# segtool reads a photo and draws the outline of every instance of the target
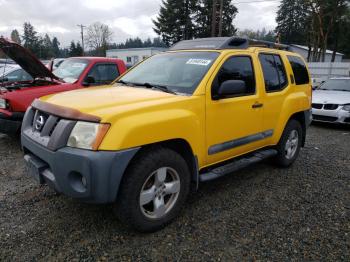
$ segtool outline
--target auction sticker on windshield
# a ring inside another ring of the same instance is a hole
[[[86,65],[87,64],[81,63],[75,63],[71,66],[74,68],[84,68]]]
[[[208,66],[211,62],[213,60],[201,59],[190,59],[185,63],[188,64],[193,65]]]

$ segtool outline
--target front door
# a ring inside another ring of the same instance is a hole
[[[263,83],[259,75],[254,73],[257,67],[257,57],[248,53],[240,55],[229,55],[222,61],[218,73],[212,77],[207,88],[206,109],[206,129],[207,165],[208,165],[246,153],[258,148],[262,147],[264,138],[270,136],[269,130],[262,130],[263,118],[263,105],[260,99],[262,87],[257,83]],[[241,80],[245,82],[246,87],[246,91],[233,97],[227,97],[215,98],[220,85],[227,80]]]

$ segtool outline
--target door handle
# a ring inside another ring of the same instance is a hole
[[[256,102],[256,103],[252,105],[253,110],[254,109],[261,108],[263,107],[263,104],[258,102]]]

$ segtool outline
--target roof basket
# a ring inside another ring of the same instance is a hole
[[[253,46],[258,47],[263,47],[277,49],[285,50],[289,50],[289,46],[272,42],[238,37],[214,37],[212,38],[205,38],[190,40],[184,40],[177,43],[170,47],[170,50],[184,50],[193,49],[206,50],[211,49],[209,50],[230,49],[246,49]]]

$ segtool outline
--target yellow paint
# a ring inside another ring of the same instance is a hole
[[[300,86],[290,84],[283,91],[275,93],[266,93],[262,71],[258,58],[259,53],[279,53],[284,62],[287,75],[291,84],[290,76],[294,74],[285,55],[299,55],[284,51],[274,50],[254,47],[243,50],[216,50],[220,55],[201,82],[192,96],[173,95],[159,91],[138,88],[119,86],[112,86],[92,87],[48,96],[42,99],[50,103],[77,109],[82,112],[95,115],[101,118],[103,123],[110,123],[111,127],[98,149],[113,151],[142,146],[173,139],[182,139],[188,142],[197,158],[201,168],[247,153],[266,146],[277,144],[287,122],[293,114],[310,109],[311,103],[311,84]],[[254,65],[256,84],[256,94],[248,96],[213,101],[211,97],[211,85],[222,64],[230,57],[237,55],[247,55],[251,57]],[[219,153],[211,155],[208,154],[208,148],[213,145],[244,137],[271,129],[275,131],[272,137]],[[257,102],[265,104],[263,108],[253,109],[252,105]]]

